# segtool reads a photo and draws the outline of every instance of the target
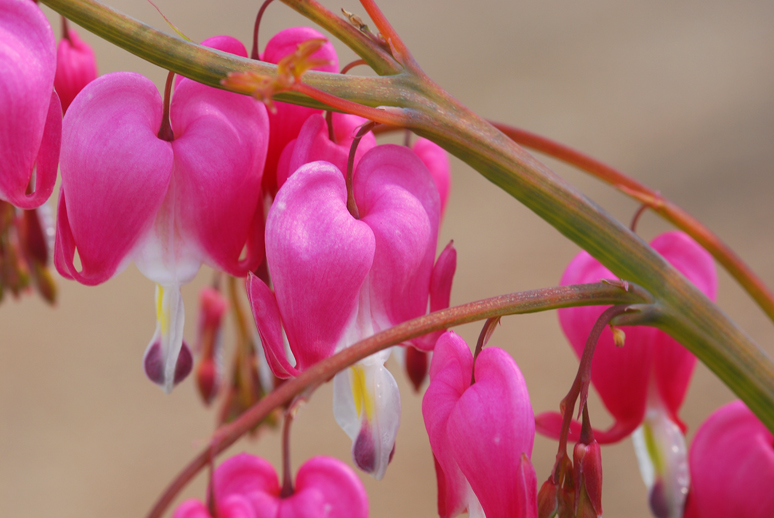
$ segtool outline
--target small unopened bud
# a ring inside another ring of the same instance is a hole
[[[209,405],[216,396],[222,383],[223,374],[222,359],[222,320],[228,306],[226,299],[215,288],[205,287],[200,291],[200,310],[196,349],[200,357],[196,370],[196,379],[199,392],[205,404]]]
[[[615,346],[620,348],[624,347],[625,343],[625,338],[626,336],[624,331],[618,327],[610,325],[610,328],[613,335],[614,342]]]
[[[572,518],[574,515],[575,489],[572,464],[565,453],[560,462],[559,466],[555,467],[558,482],[554,482],[554,473],[551,474],[548,479],[542,486],[538,494],[537,502],[538,506],[538,518]]]
[[[417,349],[410,346],[405,349],[405,365],[408,376],[412,383],[416,392],[418,393],[427,376],[429,367],[429,353]]]
[[[57,51],[57,63],[54,82],[54,86],[60,99],[64,113],[80,91],[89,83],[97,77],[96,59],[92,48],[80,38],[75,30],[67,28],[67,34],[59,43]]]
[[[601,449],[596,440],[592,440],[590,444],[577,443],[573,451],[574,465],[574,472],[576,485],[575,514],[576,518],[597,518],[602,516],[602,468]]]

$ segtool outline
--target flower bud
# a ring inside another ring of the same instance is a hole
[[[211,287],[204,287],[200,293],[200,309],[196,349],[200,357],[196,370],[197,387],[204,403],[209,405],[216,396],[222,384],[223,373],[222,360],[222,320],[228,306],[226,299],[221,295],[219,291]]]
[[[590,444],[577,443],[573,451],[574,465],[574,473],[576,486],[575,513],[576,518],[597,518],[602,516],[602,468],[601,449],[596,440],[592,440]]]
[[[56,71],[54,81],[54,86],[60,98],[64,114],[73,100],[83,88],[97,77],[96,59],[92,48],[80,38],[75,30],[67,29],[65,34],[58,44]]]

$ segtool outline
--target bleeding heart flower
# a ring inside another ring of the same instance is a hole
[[[741,401],[735,401],[716,410],[698,430],[690,449],[691,486],[684,518],[722,518],[734,516],[749,518],[769,518],[774,515],[774,493],[771,489],[774,484],[774,436]]]
[[[297,474],[294,493],[282,498],[278,477],[271,464],[261,458],[246,454],[239,454],[227,460],[216,469],[213,478],[213,487],[209,493],[214,496],[215,518],[297,518],[316,517],[339,518],[366,518],[368,514],[368,502],[364,487],[353,471],[342,462],[335,458],[320,456],[312,458],[302,465]],[[173,518],[212,518],[207,506],[197,500],[189,500],[182,503],[175,511]]]
[[[604,404],[616,420],[610,430],[593,432],[600,444],[614,443],[635,432],[634,440],[644,480],[650,489],[652,509],[668,507],[670,517],[680,518],[688,485],[687,453],[684,437],[685,427],[677,413],[686,393],[696,358],[669,335],[653,327],[631,327],[626,329],[625,346],[617,347],[611,330],[606,329],[598,341],[591,370],[591,379]],[[716,299],[717,279],[712,257],[685,233],[674,231],[659,235],[650,245],[710,298]],[[561,326],[577,355],[581,354],[589,331],[605,307],[588,306],[560,309],[559,316]],[[613,274],[587,253],[582,251],[569,265],[561,281],[562,285],[588,283],[613,278]],[[558,439],[561,420],[559,413],[543,413],[536,418],[538,432]],[[575,421],[570,432],[570,440],[578,440],[580,425]]]
[[[415,141],[411,147],[427,167],[431,174],[439,192],[441,203],[441,218],[443,218],[450,191],[451,175],[451,169],[448,154],[445,150],[430,140],[420,137]]]
[[[184,315],[180,287],[192,279],[204,261],[233,275],[242,275],[258,266],[263,255],[263,209],[260,198],[260,184],[268,138],[268,120],[265,109],[250,98],[208,87],[192,81],[180,81],[172,101],[170,117],[174,140],[168,141],[157,137],[162,121],[162,99],[149,79],[134,73],[114,73],[99,78],[88,85],[70,107],[64,121],[61,173],[62,181],[58,213],[55,261],[60,274],[90,286],[101,283],[117,274],[133,259],[142,273],[157,284],[157,329],[145,355],[146,374],[152,374],[147,365],[161,362],[160,376],[153,379],[169,391],[175,382],[177,357],[183,346],[182,335]],[[72,261],[77,249],[82,267],[79,271]],[[248,253],[240,260],[243,249]]]
[[[62,109],[65,113],[72,101],[83,88],[97,77],[96,59],[92,48],[80,38],[75,30],[67,28],[65,33],[59,43],[57,49],[56,72],[54,80],[54,85],[61,100]]]
[[[5,200],[20,208],[29,209],[42,205],[49,197],[55,184],[60,150],[62,116],[59,98],[53,88],[56,65],[55,42],[51,28],[45,16],[35,4],[28,0],[0,0],[0,109],[0,200]],[[30,187],[34,187],[34,192],[27,194]]]
[[[496,518],[537,517],[536,475],[530,461],[534,439],[534,417],[525,381],[517,365],[508,353],[496,347],[485,348],[475,362],[475,383],[471,384],[473,357],[467,344],[453,332],[449,331],[440,337],[435,347],[430,372],[430,384],[423,399],[422,410],[435,461],[438,484],[438,513],[443,518],[451,518],[467,510],[470,516]]]
[[[313,114],[320,114],[322,110],[276,102],[276,113],[269,113],[270,129],[270,139],[263,181],[263,189],[265,193],[273,195],[278,191],[277,176],[277,168],[282,152],[289,142],[297,137],[305,121]],[[261,57],[262,61],[277,64],[284,57],[293,54],[301,43],[314,39],[325,39],[325,36],[316,30],[309,27],[292,27],[281,31],[270,39]],[[327,61],[327,65],[312,68],[312,70],[334,73],[339,71],[338,58],[335,50],[331,42],[327,42],[311,56],[315,59],[321,59]]]
[[[247,283],[248,294],[269,365],[277,377],[291,377],[338,351],[391,326],[425,314],[433,275],[439,215],[438,192],[428,171],[414,153],[402,146],[378,146],[364,155],[353,178],[353,192],[361,219],[354,218],[347,209],[347,192],[343,173],[329,162],[308,163],[292,174],[278,193],[268,215],[266,227],[267,262],[274,284],[274,293],[258,278],[251,276]],[[384,367],[390,351],[383,351],[338,374],[334,380],[334,411],[337,421],[353,440],[353,456],[359,467],[381,479],[392,454],[400,416],[400,402],[396,381]],[[283,328],[295,364],[287,357],[283,337]]]

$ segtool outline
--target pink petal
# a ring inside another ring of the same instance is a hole
[[[739,400],[718,409],[698,430],[690,450],[691,486],[686,515],[704,518],[715,518],[735,516],[750,518],[768,518],[774,515],[774,493],[771,489],[774,482],[774,437],[749,409]]]
[[[430,172],[436,185],[440,196],[441,210],[441,216],[444,214],[449,195],[451,179],[451,168],[448,153],[442,148],[430,140],[419,137],[412,146],[412,149],[423,162]]]
[[[274,293],[256,276],[250,273],[246,279],[246,289],[247,295],[269,367],[274,375],[281,379],[285,379],[299,375],[299,371],[288,361],[284,346],[282,334],[282,322]]]
[[[476,382],[466,390],[449,416],[447,429],[449,445],[462,472],[470,484],[487,516],[503,516],[516,517],[527,516],[526,509],[536,509],[536,484],[533,470],[522,466],[522,455],[531,456],[534,439],[534,417],[525,382],[518,367],[509,354],[495,346],[483,350],[476,361],[475,370]]]
[[[57,53],[57,63],[54,84],[62,104],[62,109],[65,113],[72,101],[83,88],[97,77],[96,57],[91,47],[80,38],[74,29],[68,29],[69,39],[63,37],[58,44]]]
[[[309,460],[299,469],[296,479],[295,495],[282,501],[279,517],[295,518],[303,516],[337,518],[366,518],[368,514],[368,504],[367,495],[362,483],[353,471],[345,464],[339,460],[331,457],[317,456]]]
[[[56,62],[54,37],[47,19],[39,8],[31,2],[2,0],[0,5],[0,88],[4,92],[0,96],[0,200],[6,200],[20,208],[29,209],[39,206],[47,200],[53,189],[56,178],[56,163],[58,159],[61,130],[61,109],[58,98],[53,89]],[[37,166],[37,178],[34,192],[28,196],[26,192],[36,162]]]
[[[142,236],[148,232],[166,195],[173,167],[173,154],[171,144],[156,137],[161,121],[161,98],[153,83],[139,74],[120,72],[101,77],[89,84],[71,105],[63,124],[61,167],[62,183],[57,231],[56,264],[60,274],[86,284],[98,284],[113,276],[121,266],[126,264],[127,256]],[[76,245],[83,269],[79,273],[72,263]]]
[[[453,332],[449,331],[441,336],[436,345],[430,369],[430,382],[422,403],[422,411],[435,462],[438,485],[438,513],[443,518],[449,518],[464,512],[467,483],[456,462],[447,432],[449,418],[461,396],[470,385],[472,369],[472,356],[466,342]]]
[[[277,164],[283,149],[292,139],[296,138],[303,124],[309,116],[322,110],[303,107],[276,102],[276,113],[269,114],[271,134],[263,183],[264,193],[275,194],[278,188],[276,174]],[[310,39],[325,38],[320,32],[308,27],[293,27],[281,31],[270,39],[260,60],[272,63],[278,63],[284,57],[295,52],[300,44]],[[324,66],[313,69],[333,73],[338,72],[338,59],[333,45],[328,41],[314,54],[312,58],[329,60],[331,64]]]
[[[324,162],[316,162],[305,165],[292,176],[277,195],[267,217],[266,232],[266,254],[275,289],[276,299],[291,349],[297,361],[297,369],[303,370],[334,352],[345,331],[356,316],[361,287],[372,265],[375,245],[372,231],[364,221],[355,220],[346,209],[346,189],[342,173],[332,165]]]
[[[242,275],[258,266],[263,258],[263,243],[260,232],[263,226],[263,209],[260,188],[268,141],[268,120],[265,107],[244,96],[208,87],[192,81],[180,83],[172,102],[171,117],[175,138],[172,144],[175,155],[175,185],[180,195],[180,205],[177,209],[181,233],[189,235],[199,243],[213,265],[233,275]],[[239,261],[239,257],[247,242],[248,247],[246,259]]]
[[[214,475],[214,492],[219,512],[221,508],[221,502],[226,502],[231,496],[238,496],[250,502],[256,518],[265,516],[274,518],[277,514],[280,504],[280,487],[278,478],[274,469],[268,461],[250,454],[242,453],[228,459],[217,468]]]
[[[370,276],[371,311],[379,328],[393,325],[425,314],[436,247],[439,221],[439,199],[437,190],[427,169],[412,151],[402,146],[385,145],[374,148],[364,155],[354,176],[354,194],[362,220],[373,230],[376,240],[376,250]]]

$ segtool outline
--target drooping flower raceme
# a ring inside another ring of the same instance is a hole
[[[650,490],[650,503],[654,511],[666,513],[660,515],[680,518],[689,480],[684,433],[685,428],[677,413],[686,393],[696,358],[666,333],[651,327],[630,327],[625,330],[625,346],[616,347],[611,331],[606,329],[598,341],[591,369],[591,379],[604,404],[616,420],[610,430],[593,432],[600,445],[616,442],[635,432],[634,440],[643,477]],[[716,271],[711,256],[687,235],[677,230],[660,235],[650,243],[652,247],[710,298],[715,299],[717,287]],[[605,308],[589,306],[560,309],[559,316],[561,326],[575,352],[580,356],[591,327]],[[561,281],[563,285],[587,283],[614,278],[613,274],[586,252],[581,252],[569,265]],[[537,431],[553,437],[559,436],[561,416],[555,412],[537,416]],[[574,422],[569,436],[574,440],[578,437],[580,426]]]
[[[0,0],[0,199],[24,209],[36,208],[48,200],[56,181],[62,126],[62,116],[59,98],[53,87],[56,67],[55,40],[47,19],[35,3],[29,0]],[[28,187],[34,187],[34,192],[27,194]],[[34,173],[34,185],[30,185]]]
[[[95,55],[91,47],[79,37],[76,30],[67,28],[67,35],[60,40],[57,50],[57,61],[54,85],[61,101],[63,112],[66,112],[69,106],[80,91],[89,83],[97,78],[97,68]]]
[[[268,118],[264,107],[247,97],[211,88],[188,80],[179,82],[172,102],[170,117],[175,140],[169,141],[157,137],[162,121],[162,99],[151,81],[135,73],[117,73],[104,76],[89,84],[73,102],[64,121],[61,171],[62,181],[58,213],[55,261],[60,274],[88,285],[100,284],[118,273],[133,259],[144,275],[156,283],[157,328],[145,355],[146,374],[169,391],[174,383],[178,355],[181,350],[184,313],[179,287],[193,278],[203,261],[233,275],[242,275],[259,265],[263,252],[263,209],[260,199],[260,185],[268,138]],[[79,270],[73,263],[76,248],[82,265]],[[240,255],[246,247],[246,257],[240,261]]]
[[[281,496],[281,489],[277,475],[271,464],[264,459],[247,454],[240,454],[228,459],[215,470],[211,492],[214,497],[215,518],[294,518],[320,517],[335,518],[368,518],[368,502],[364,487],[354,472],[345,464],[337,459],[323,456],[314,457],[301,466],[297,474],[294,493],[285,497]],[[198,500],[189,500],[182,503],[175,511],[173,518],[212,518],[207,506]]]
[[[430,369],[430,383],[423,400],[422,410],[435,461],[438,484],[438,511],[441,518],[453,518],[466,510],[474,518],[533,518],[537,516],[536,489],[536,476],[530,460],[534,439],[534,417],[526,385],[520,370],[510,355],[502,349],[490,346],[481,352],[475,362],[475,383],[471,384],[473,357],[467,344],[452,331],[441,335],[436,344]]]
[[[436,247],[439,213],[439,195],[427,169],[413,152],[401,146],[385,145],[374,148],[363,156],[354,175],[353,189],[360,219],[353,217],[347,210],[347,192],[343,173],[327,161],[305,164],[290,177],[277,194],[266,221],[266,254],[275,292],[251,275],[246,289],[269,364],[276,377],[289,378],[340,350],[393,325],[426,314]],[[385,350],[336,375],[334,382],[334,414],[344,430],[353,440],[353,457],[358,466],[380,479],[384,475],[393,449],[400,416],[400,402],[396,381],[383,365],[390,353]],[[287,358],[283,341],[283,328],[295,363]]]
[[[698,430],[690,449],[691,486],[684,518],[722,518],[734,516],[749,518],[771,518],[774,513],[774,436],[741,401],[736,401],[722,407],[713,413]]]

